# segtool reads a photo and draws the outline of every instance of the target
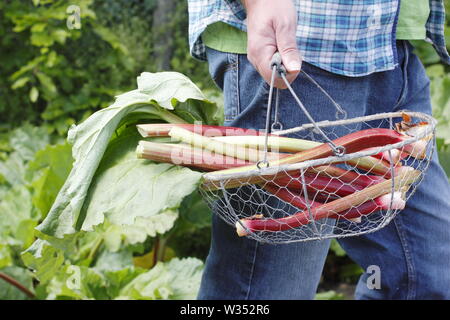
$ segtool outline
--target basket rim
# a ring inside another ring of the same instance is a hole
[[[297,163],[278,166],[267,167],[241,172],[225,174],[220,174],[213,172],[203,174],[203,179],[210,181],[217,181],[240,178],[244,178],[256,176],[273,175],[279,172],[284,171],[301,170],[310,167],[346,161],[356,158],[375,155],[377,153],[399,148],[416,141],[429,135],[434,133],[437,122],[432,116],[424,113],[405,110],[396,112],[382,113],[342,120],[331,121],[327,120],[315,123],[320,127],[327,127],[337,125],[341,125],[359,122],[401,117],[405,114],[428,122],[429,126],[422,132],[416,136],[397,143],[375,148],[371,150],[362,151],[346,154],[342,156],[331,156],[324,158],[309,160]],[[301,126],[276,132],[277,135],[283,135],[297,132],[314,128],[312,124],[308,123]]]

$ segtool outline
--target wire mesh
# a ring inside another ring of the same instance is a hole
[[[243,140],[242,146],[263,150],[267,157],[267,165],[249,167],[245,170],[230,172],[212,172],[204,174],[200,191],[211,209],[227,223],[237,228],[238,234],[261,242],[272,243],[284,243],[353,236],[375,231],[387,225],[404,206],[419,184],[429,164],[434,148],[433,138],[435,127],[435,121],[431,116],[416,112],[403,111],[350,119],[321,122],[275,132],[266,142],[262,136],[253,146]],[[337,156],[332,155],[288,164],[278,164],[277,160],[299,151],[297,143],[304,140],[310,141],[309,148],[327,142],[322,133],[332,140],[366,129],[383,128],[397,130],[406,113],[409,117],[408,124],[414,134],[405,138],[398,142]],[[303,140],[290,140],[284,138],[294,138]]]

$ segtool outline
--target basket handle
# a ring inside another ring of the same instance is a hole
[[[341,156],[345,155],[346,151],[345,147],[336,145],[321,129],[316,123],[299,98],[291,86],[286,77],[287,72],[284,66],[283,67],[281,56],[279,52],[275,52],[271,60],[270,66],[272,70],[269,92],[266,121],[264,151],[264,159],[258,162],[258,169],[263,162],[268,166],[267,156],[268,148],[268,137],[273,93],[275,77],[277,75],[282,78],[294,99],[315,129],[320,133],[332,149],[335,156]],[[333,105],[337,108],[337,112],[343,114],[346,118],[346,113],[334,99],[313,79],[309,75],[302,71],[307,77],[311,81],[332,101]],[[276,111],[275,120],[272,124],[272,129],[274,125],[281,125],[278,120],[278,99],[279,95],[277,88],[276,95]]]

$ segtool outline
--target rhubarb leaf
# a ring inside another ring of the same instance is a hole
[[[175,258],[166,263],[158,262],[152,269],[138,276],[125,286],[120,292],[118,299],[148,299],[152,300],[157,299],[195,299],[199,288],[203,265],[201,261],[195,258],[189,258],[181,259]]]
[[[121,270],[115,271],[105,271],[104,274],[105,278],[108,283],[107,290],[109,297],[113,299],[119,296],[122,288],[123,288],[135,278],[141,274],[145,273],[147,270],[140,268],[129,267]]]
[[[83,223],[78,229],[85,231],[92,231],[93,227],[104,222],[105,218],[113,225],[118,226],[113,234],[120,234],[126,237],[130,243],[143,242],[148,235],[154,236],[158,233],[163,233],[171,228],[177,216],[176,210],[180,205],[183,198],[193,192],[197,186],[201,177],[200,173],[188,169],[167,164],[160,164],[141,159],[136,159],[135,148],[140,138],[136,129],[131,127],[122,132],[110,142],[103,159],[91,184],[80,216],[84,216]]]
[[[110,251],[114,252],[120,249],[122,243],[125,245],[130,245],[142,243],[146,240],[148,236],[152,237],[166,232],[172,228],[178,217],[178,211],[172,210],[167,210],[147,218],[141,217],[137,217],[132,225],[110,225],[103,234],[104,236],[105,245],[108,249]]]
[[[43,127],[36,127],[29,125],[25,125],[16,129],[11,133],[10,140],[10,145],[18,152],[22,159],[28,161],[33,159],[36,152],[44,148],[48,144],[50,139],[46,129]]]
[[[168,164],[157,164],[141,159],[130,159],[108,169],[94,179],[86,201],[87,205],[83,211],[86,217],[80,229],[86,231],[92,231],[94,226],[103,222],[105,217],[113,224],[122,225],[132,225],[137,217],[149,218],[168,210],[178,208],[183,198],[193,192],[199,183],[201,174],[185,168],[178,167]]]
[[[31,205],[31,195],[27,188],[22,185],[17,185],[6,192],[3,198],[0,202],[0,238],[2,243],[7,243],[25,248],[30,245],[33,240],[34,230],[38,217],[34,212]]]
[[[0,244],[0,269],[10,266],[13,264],[13,260],[11,255],[11,251],[8,245],[1,243]]]
[[[177,105],[191,99],[205,102],[195,105],[199,108],[206,104],[212,110],[214,105],[206,99],[199,89],[184,75],[174,72],[144,73],[138,78],[138,89],[118,96],[112,105],[95,113],[82,123],[70,129],[68,139],[73,146],[72,153],[74,160],[73,167],[44,221],[36,229],[48,236],[59,238],[77,232],[78,228],[89,229],[96,224],[102,222],[104,214],[110,216],[114,223],[133,223],[133,219],[138,216],[148,217],[167,209],[176,208],[188,189],[193,190],[194,185],[187,186],[195,180],[187,170],[169,168],[168,166],[151,164],[144,161],[129,161],[109,169],[95,179],[95,185],[91,189],[91,184],[110,141],[116,131],[131,118],[135,121],[134,113],[142,115],[141,121],[158,118],[162,121],[180,122],[184,121],[169,110],[177,109]],[[122,203],[115,209],[106,203],[106,199],[113,200],[109,194],[114,194],[127,201],[135,200],[142,203]],[[112,183],[126,181],[127,184],[121,184],[122,195],[119,191]],[[188,178],[186,183],[175,177],[179,175]],[[173,179],[185,186],[174,185],[168,179]],[[139,192],[134,197],[127,189],[133,189]],[[140,209],[145,205],[150,208],[139,212],[134,210]],[[92,201],[85,205],[88,192]],[[142,181],[146,185],[141,187],[142,191],[136,190]],[[95,203],[98,198],[107,209]],[[168,205],[163,205],[161,199],[169,200]],[[159,184],[146,189],[150,185],[149,181]],[[99,190],[99,186],[105,187],[107,182],[107,189]],[[132,211],[118,212],[119,208]],[[125,175],[125,169],[134,171]],[[196,119],[206,122],[211,119]],[[164,179],[158,178],[159,172]],[[82,212],[83,205],[87,210]],[[152,198],[145,198],[148,194]]]
[[[69,173],[72,167],[71,145],[67,144],[49,145],[44,149],[37,152],[33,161],[28,164],[27,173],[28,178],[31,182],[31,186],[33,189],[33,198],[32,200],[35,207],[39,209],[42,217],[46,215],[50,209],[58,193]]]
[[[5,161],[0,161],[0,176],[2,176],[10,186],[21,185],[25,183],[24,178],[26,168],[24,160],[18,152],[12,152],[9,156]]]
[[[68,265],[63,267],[61,271],[49,282],[46,289],[48,294],[46,298],[50,300],[57,299],[98,299],[103,300],[108,298],[106,290],[106,283],[104,278],[101,273],[97,271],[93,268],[89,268],[84,266]]]
[[[177,101],[185,101],[189,99],[206,100],[205,97],[198,87],[188,78],[178,73],[174,72],[151,73],[145,72],[141,74],[138,80],[138,90],[143,93],[152,97],[152,99],[158,103],[162,107],[171,110],[173,110]]]
[[[21,255],[22,259],[27,267],[34,270],[36,278],[43,284],[47,283],[50,280],[57,274],[59,269],[62,265],[64,261],[64,256],[62,250],[55,247],[45,240],[38,239]]]

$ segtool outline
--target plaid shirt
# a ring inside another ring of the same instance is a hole
[[[376,72],[393,69],[398,65],[395,44],[395,33],[398,16],[399,0],[296,0],[295,5],[298,17],[297,36],[297,44],[305,61],[328,71],[348,76],[361,76]],[[246,11],[239,0],[188,0],[189,14],[189,38],[191,54],[196,58],[206,60],[205,47],[201,40],[201,34],[209,24],[219,21],[227,23],[246,32]],[[443,0],[429,0],[431,11],[426,25],[428,42],[432,43],[439,56],[446,62],[450,64],[450,58],[446,49],[444,35],[445,14]]]

